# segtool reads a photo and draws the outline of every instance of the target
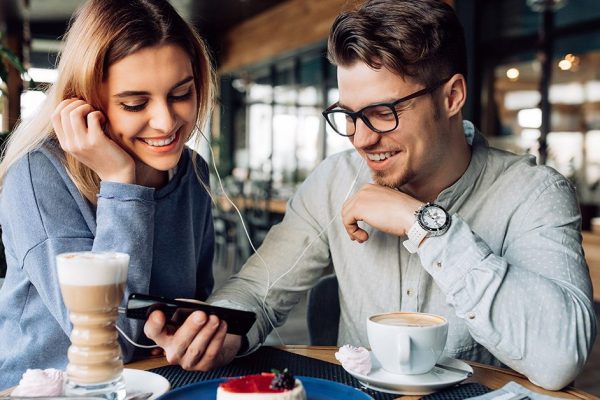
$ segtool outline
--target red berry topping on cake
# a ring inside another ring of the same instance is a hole
[[[229,380],[221,384],[221,387],[226,391],[234,393],[268,393],[281,392],[284,390],[282,389],[271,388],[271,384],[276,374],[268,373],[264,373],[260,374],[248,375],[238,378]]]

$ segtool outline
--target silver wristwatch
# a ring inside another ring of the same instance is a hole
[[[407,233],[407,239],[402,243],[411,254],[417,252],[419,246],[426,237],[433,237],[442,235],[449,229],[451,222],[451,217],[447,211],[439,205],[430,203],[426,203],[415,212],[416,220]]]

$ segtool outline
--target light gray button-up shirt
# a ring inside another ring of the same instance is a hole
[[[243,269],[208,300],[224,306],[254,310],[259,320],[247,336],[252,350],[263,341],[271,329],[271,321],[277,326],[283,323],[289,311],[299,300],[302,293],[312,287],[332,261],[339,282],[340,308],[339,343],[367,346],[366,321],[371,314],[398,310],[427,312],[442,315],[450,321],[446,352],[449,356],[498,365],[502,363],[526,375],[536,384],[551,389],[558,389],[571,382],[583,367],[596,334],[596,320],[592,305],[592,288],[581,245],[580,214],[574,190],[568,180],[551,168],[536,165],[533,156],[521,156],[491,148],[466,120],[464,133],[472,146],[472,156],[468,169],[458,181],[440,193],[436,202],[452,214],[452,224],[445,235],[426,239],[416,254],[410,254],[400,243],[407,238],[389,235],[362,224],[370,239],[362,244],[349,240],[341,220],[341,207],[349,191],[354,193],[372,180],[368,168],[362,167],[362,158],[353,150],[328,157],[307,179],[289,203],[283,222],[272,228],[258,252],[248,260]]]

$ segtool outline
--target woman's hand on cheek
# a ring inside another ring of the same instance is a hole
[[[62,149],[98,174],[101,180],[125,183],[135,183],[135,162],[131,156],[105,134],[103,127],[106,120],[103,114],[81,99],[68,99],[61,102],[53,113],[51,120],[54,129]]]

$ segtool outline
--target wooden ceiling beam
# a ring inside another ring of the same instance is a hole
[[[289,0],[283,3],[273,7],[262,13],[235,26],[226,33],[224,43],[219,72],[224,73],[268,59],[289,51],[302,48],[317,42],[326,40],[335,17],[344,9],[355,6],[358,0]]]

